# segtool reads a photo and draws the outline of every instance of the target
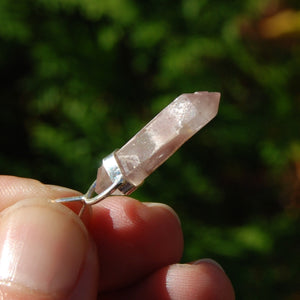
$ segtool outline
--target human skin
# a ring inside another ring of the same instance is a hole
[[[88,209],[81,220],[77,215],[79,207],[74,205],[68,207],[53,201],[55,199],[80,194],[75,191],[61,187],[43,184],[35,180],[8,176],[0,176],[0,299],[15,300],[40,300],[85,299],[124,300],[128,299],[195,300],[199,299],[212,300],[219,299],[230,300],[235,298],[231,283],[222,268],[212,260],[205,259],[185,264],[179,264],[183,249],[183,238],[179,219],[171,208],[163,204],[155,203],[143,203],[128,197],[115,196],[107,198],[92,207],[92,212]]]

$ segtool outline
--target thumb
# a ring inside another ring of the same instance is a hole
[[[2,211],[0,215],[0,299],[23,300],[49,299],[53,300],[68,299],[96,299],[97,293],[98,268],[96,251],[81,220],[70,210],[62,205],[42,199],[33,199],[31,200],[23,200]]]

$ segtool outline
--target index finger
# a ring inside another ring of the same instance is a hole
[[[174,211],[166,205],[158,203],[143,203],[132,198],[121,196],[113,196],[104,199],[93,207],[93,212],[89,225],[89,229],[96,243],[98,250],[100,268],[101,292],[120,289],[133,284],[158,269],[173,263],[177,263],[181,258],[183,249],[183,238],[180,221]]]

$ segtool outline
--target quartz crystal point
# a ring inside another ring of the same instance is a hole
[[[172,155],[179,147],[210,121],[215,117],[218,111],[220,97],[220,93],[212,92],[194,92],[196,93],[183,94],[178,97],[166,107],[119,150],[114,153],[115,159],[125,181],[135,188],[139,186],[144,180],[147,177]],[[103,164],[98,170],[95,192],[99,194],[110,185],[112,181]]]

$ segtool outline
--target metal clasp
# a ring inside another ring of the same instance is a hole
[[[83,214],[84,210],[87,205],[92,205],[99,202],[105,198],[110,195],[116,194],[121,195],[128,195],[132,193],[137,187],[132,184],[125,179],[119,166],[116,159],[115,154],[116,150],[102,160],[102,164],[106,171],[109,176],[112,183],[104,190],[100,193],[94,197],[96,187],[97,179],[95,180],[84,195],[80,196],[69,197],[56,199],[55,201],[61,203],[71,202],[78,201],[82,202],[83,205],[79,213],[79,217]]]

